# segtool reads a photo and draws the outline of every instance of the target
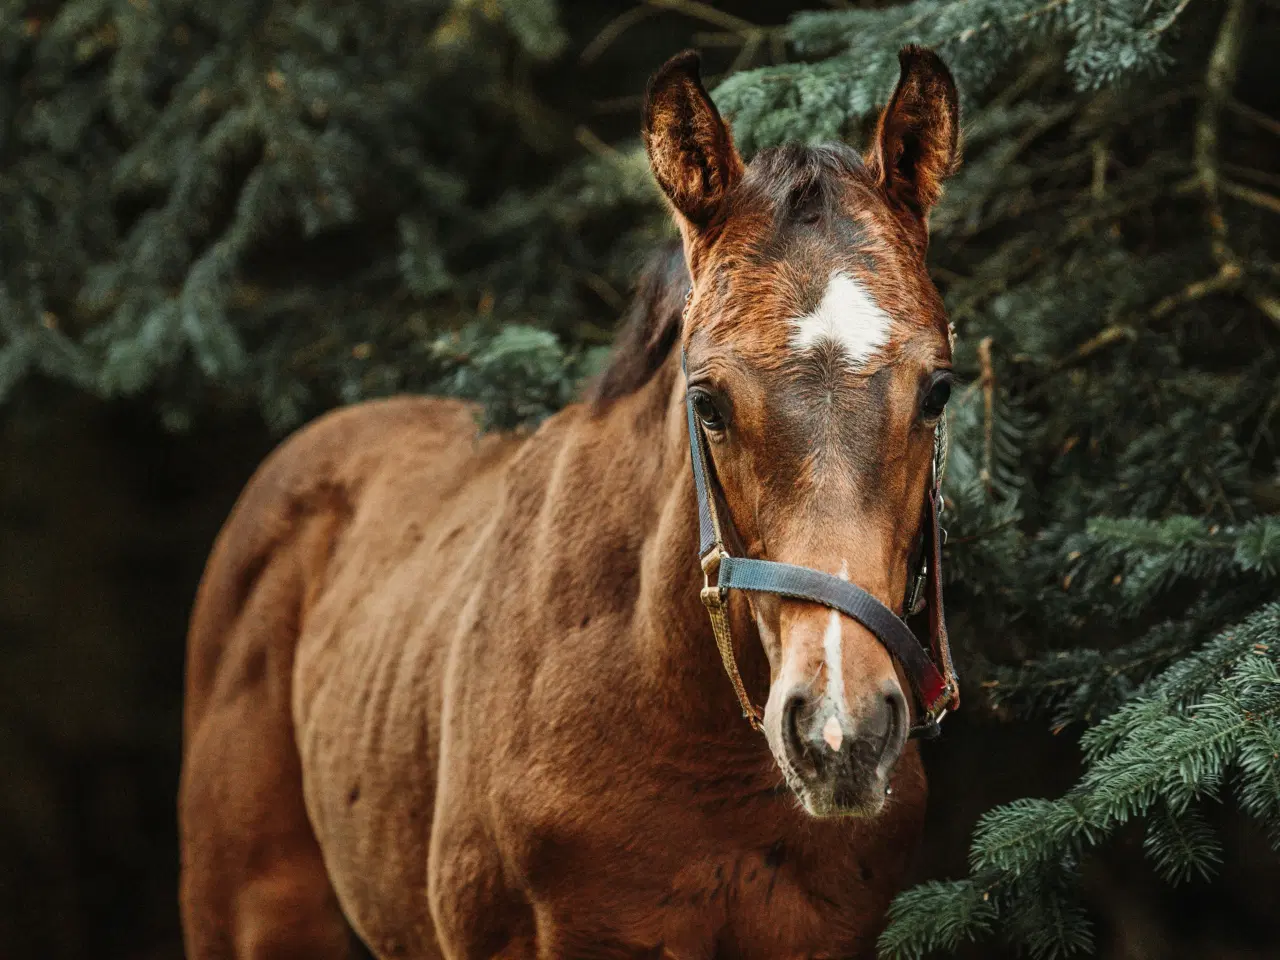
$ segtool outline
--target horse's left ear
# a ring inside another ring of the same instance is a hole
[[[866,159],[867,167],[894,205],[920,221],[921,227],[927,230],[928,213],[941,197],[943,181],[959,167],[959,102],[954,79],[943,61],[932,51],[916,46],[906,46],[899,53],[900,77],[892,98],[880,116],[872,146]]]
[[[690,228],[694,234],[701,232],[721,208],[727,195],[743,176],[743,165],[729,129],[701,82],[698,54],[687,51],[668,60],[650,81],[646,94],[643,123],[643,136],[653,175],[676,212],[687,241]]]

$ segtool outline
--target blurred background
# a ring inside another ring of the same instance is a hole
[[[488,427],[528,429],[569,401],[602,361],[646,255],[673,236],[636,142],[644,81],[668,56],[690,45],[703,51],[704,75],[746,154],[782,141],[843,138],[860,145],[896,78],[899,46],[925,42],[947,58],[963,92],[967,162],[933,221],[932,267],[959,333],[957,365],[968,381],[954,402],[948,589],[967,705],[927,750],[932,806],[917,881],[885,943],[897,956],[975,936],[966,956],[1098,954],[1115,958],[1260,958],[1280,955],[1280,725],[1280,520],[1280,265],[1280,7],[1272,0],[925,0],[909,3],[656,0],[44,0],[0,0],[0,956],[178,958],[175,813],[186,618],[209,546],[244,482],[284,433],[330,407],[399,391],[443,392],[479,401]]]

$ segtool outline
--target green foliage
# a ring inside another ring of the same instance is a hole
[[[895,901],[890,910],[890,926],[880,940],[881,950],[894,955],[917,957],[934,950],[952,950],[964,943],[992,933],[997,912],[990,898],[970,880],[945,882],[927,882],[904,892]],[[911,919],[918,916],[933,916],[938,920],[924,929],[912,924]]]
[[[1194,876],[1210,880],[1221,861],[1221,845],[1215,833],[1196,809],[1189,809],[1180,816],[1173,815],[1166,809],[1160,808],[1150,818],[1143,846],[1156,868],[1165,879],[1171,882],[1184,882]]]
[[[1203,588],[1219,585],[1224,579],[1252,573],[1271,580],[1280,570],[1280,517],[1266,516],[1237,527],[1225,527],[1197,517],[1176,515],[1158,521],[1129,517],[1121,518],[1099,517],[1088,520],[1084,531],[1067,538],[1064,545],[1077,560],[1082,588],[1103,591],[1107,580],[1119,588],[1114,591],[1117,611],[1122,616],[1133,616],[1148,606],[1154,597],[1185,579]]]
[[[1275,831],[1280,825],[1280,635],[1280,604],[1269,604],[1210,642],[1205,649],[1154,680],[1141,695],[1132,698],[1086,735],[1088,765],[1079,783],[1064,798],[1019,800],[986,813],[977,824],[971,850],[971,878],[948,885],[933,885],[900,896],[880,947],[889,956],[918,957],[926,951],[985,936],[994,929],[1038,957],[1066,956],[1090,947],[1089,923],[1074,898],[1080,856],[1136,816],[1148,819],[1145,849],[1156,870],[1170,882],[1212,876],[1220,859],[1220,844],[1198,808],[1230,788],[1243,809]],[[974,920],[974,903],[984,904],[980,922]]]
[[[105,396],[156,390],[181,423],[215,396],[256,401],[271,422],[283,428],[327,405],[401,389],[452,389],[478,397],[477,377],[504,378],[491,363],[459,380],[451,364],[430,364],[435,335],[464,327],[479,309],[491,323],[554,323],[576,313],[584,296],[574,277],[603,254],[539,242],[571,236],[570,209],[562,203],[548,226],[538,218],[555,205],[519,197],[543,192],[535,175],[555,169],[543,157],[563,135],[524,77],[534,64],[556,56],[568,42],[553,0],[384,2],[374,15],[361,3],[229,3],[217,9],[189,0],[138,3],[74,0],[44,18],[10,2],[0,20],[0,127],[10,132],[0,141],[0,251],[0,400],[34,370],[65,379]],[[542,365],[544,401],[506,403],[498,417],[537,416],[564,402],[566,365]],[[532,252],[561,248],[562,269],[534,269]],[[404,371],[402,350],[428,361]],[[372,344],[396,353],[388,365]]]
[[[440,386],[445,392],[479,403],[486,413],[484,426],[540,420],[564,406],[571,399],[570,386],[595,369],[601,360],[602,349],[585,353],[567,353],[559,340],[548,331],[532,327],[509,325],[492,331],[471,325],[458,334],[442,336],[435,344],[435,354],[445,362],[450,372],[440,380]]]
[[[783,33],[804,61],[740,73],[726,81],[715,94],[719,104],[735,116],[744,144],[750,149],[794,140],[818,141],[840,137],[851,119],[867,116],[882,103],[898,74],[897,51],[909,42],[935,48],[945,56],[970,105],[1008,63],[1028,48],[1066,43],[1066,66],[1079,88],[1097,88],[1134,72],[1155,70],[1167,63],[1159,41],[1181,12],[1177,0],[1074,0],[967,0],[918,0],[885,9],[860,9],[799,13]]]

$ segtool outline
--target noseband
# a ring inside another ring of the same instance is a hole
[[[705,577],[701,598],[707,609],[725,669],[751,727],[763,732],[763,712],[749,700],[736,662],[727,612],[729,590],[756,591],[816,602],[847,615],[871,631],[907,674],[918,704],[918,720],[909,733],[914,737],[934,738],[946,713],[959,707],[959,686],[951,656],[944,616],[941,569],[941,549],[945,534],[938,522],[943,506],[941,487],[947,452],[947,433],[945,412],[935,429],[931,481],[924,506],[917,573],[910,581],[903,608],[913,615],[928,606],[932,658],[903,619],[867,591],[847,581],[807,567],[728,555],[725,545],[704,433],[694,412],[692,398],[686,390],[686,411],[699,516],[700,562]]]

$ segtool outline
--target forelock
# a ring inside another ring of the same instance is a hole
[[[749,204],[764,201],[776,216],[796,212],[811,204],[826,206],[835,203],[852,182],[870,182],[870,177],[857,151],[841,142],[816,146],[792,144],[763,150],[753,158],[738,191],[740,201]]]

